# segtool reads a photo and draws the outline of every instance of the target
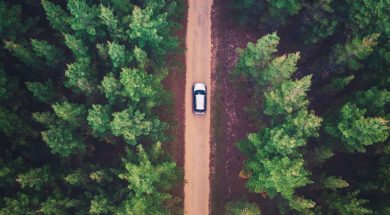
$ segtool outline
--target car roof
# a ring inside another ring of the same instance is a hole
[[[203,83],[195,83],[194,86],[194,91],[199,90],[207,91],[206,90],[206,85]]]
[[[204,110],[205,108],[205,95],[201,94],[197,94],[196,96],[195,94],[196,100],[196,109],[199,110]]]

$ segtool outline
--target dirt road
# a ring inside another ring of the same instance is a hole
[[[186,77],[185,100],[185,163],[184,167],[186,183],[184,187],[184,210],[186,215],[209,215],[209,202],[210,186],[209,177],[210,171],[209,167],[210,145],[210,100],[211,58],[211,10],[212,0],[189,0],[186,46]],[[192,94],[191,90],[194,82],[204,82],[208,88],[207,102],[207,111],[205,115],[194,115],[192,112]]]

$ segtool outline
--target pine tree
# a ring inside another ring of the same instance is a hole
[[[356,192],[349,193],[345,196],[340,195],[336,193],[331,194],[327,199],[328,200],[329,208],[331,213],[336,213],[341,215],[345,215],[354,214],[358,215],[373,214],[372,210],[369,209],[364,207],[363,205],[368,203],[368,200],[363,199],[359,199],[358,197],[359,191],[354,191]]]
[[[300,57],[300,53],[295,53],[286,55],[274,58],[267,67],[263,70],[262,69],[260,77],[257,84],[262,85],[269,85],[272,87],[276,87],[280,86],[280,84],[289,79],[291,76],[296,70],[297,69],[296,64]]]
[[[27,88],[33,95],[35,97],[40,101],[45,103],[49,103],[54,101],[56,97],[55,91],[56,92],[51,80],[50,79],[43,83],[41,82],[26,82],[26,86]]]
[[[137,144],[137,140],[142,136],[146,136],[151,134],[154,130],[159,128],[160,124],[158,120],[149,120],[145,118],[145,113],[142,113],[138,110],[134,110],[130,108],[119,112],[112,113],[113,119],[110,124],[113,135],[123,137],[129,144],[133,145]]]
[[[360,91],[356,92],[355,98],[354,101],[358,106],[366,109],[368,114],[371,115],[384,116],[385,114],[385,109],[386,105],[390,102],[390,92],[385,89],[381,90],[376,87],[373,87],[365,91]]]
[[[265,93],[265,106],[264,113],[268,115],[285,115],[290,114],[302,108],[307,107],[308,103],[306,96],[308,90],[311,84],[311,77],[310,75],[296,81],[287,81],[283,83],[280,87]]]
[[[131,56],[127,53],[125,53],[125,46],[123,45],[118,44],[114,42],[108,42],[108,54],[112,62],[114,68],[122,68],[128,66],[129,63],[131,59],[125,56]]]
[[[84,44],[84,42],[80,39],[79,39],[74,35],[64,33],[64,37],[66,46],[72,51],[73,55],[77,58],[88,58],[88,49]]]
[[[47,19],[49,20],[51,25],[54,29],[63,33],[66,33],[70,31],[70,18],[69,16],[60,6],[53,3],[48,0],[41,0],[42,5],[45,11]]]
[[[334,59],[331,59],[331,63],[354,70],[358,70],[363,67],[359,61],[364,59],[368,56],[373,52],[373,48],[377,45],[377,41],[379,37],[379,34],[373,34],[368,36],[367,36],[362,39],[358,38],[354,38],[350,41],[343,45],[337,44],[334,50]]]
[[[243,201],[236,201],[232,202],[229,202],[225,205],[226,215],[261,215],[261,211],[260,210],[256,204],[250,203]]]
[[[32,169],[24,173],[17,176],[16,180],[20,185],[22,189],[29,188],[33,189],[36,191],[42,191],[43,187],[47,186],[53,179],[50,172],[48,167],[44,165],[44,167]]]
[[[119,178],[126,180],[129,184],[128,183],[128,188],[135,191],[136,195],[151,194],[159,191],[156,189],[168,190],[172,187],[169,181],[175,180],[176,176],[176,164],[173,162],[164,162],[156,163],[150,160],[148,153],[143,149],[142,145],[137,145],[138,155],[138,163],[129,163],[124,160],[124,164],[127,172],[119,174]]]
[[[42,57],[45,59],[46,65],[52,68],[56,68],[59,64],[63,62],[64,60],[63,58],[64,54],[61,50],[52,45],[51,45],[46,41],[34,39],[31,39],[31,44],[34,51],[37,56]]]
[[[55,193],[47,198],[47,200],[41,203],[40,207],[41,208],[37,211],[44,214],[53,215],[64,215],[69,214],[71,210],[68,209],[75,209],[80,206],[80,202],[79,201],[75,199],[71,199],[67,197],[65,197],[57,191],[55,191]]]
[[[71,28],[75,31],[78,36],[80,36],[84,35],[84,32],[88,34],[91,38],[95,38],[96,34],[97,34],[96,30],[98,22],[96,22],[97,18],[99,14],[98,8],[94,5],[93,7],[89,6],[85,0],[68,0],[67,3],[67,7],[71,15],[72,15],[70,20]]]
[[[167,26],[166,22],[167,18],[167,14],[165,13],[157,15],[157,17],[154,17],[154,13],[153,9],[148,7],[144,9],[138,8],[140,7],[135,6],[132,13],[130,23],[130,27],[131,31],[128,30],[127,33],[130,39],[135,39],[137,42],[137,46],[141,48],[145,48],[154,51],[157,56],[165,54],[165,50],[162,47],[162,43],[164,39],[163,35],[159,35],[159,31]]]
[[[88,116],[87,118],[89,126],[91,127],[93,131],[100,135],[104,136],[106,134],[110,131],[110,117],[111,113],[110,108],[108,105],[101,106],[103,105],[95,104],[97,105],[92,105],[92,107],[88,112]]]
[[[150,108],[154,107],[156,103],[155,101],[155,97],[157,94],[156,89],[154,83],[157,84],[155,78],[150,75],[138,69],[123,69],[120,75],[120,82],[123,86],[123,90],[125,95],[129,98],[136,103],[139,102],[143,98],[148,98],[147,103],[147,107]]]
[[[332,176],[328,176],[321,179],[321,184],[323,188],[329,189],[333,191],[336,191],[336,189],[344,188],[349,186],[348,182],[339,177]]]
[[[122,89],[123,87],[119,81],[119,80],[116,79],[113,73],[108,73],[103,79],[101,86],[107,100],[108,100],[109,104],[113,104],[117,102],[120,103],[122,94]]]
[[[335,124],[327,126],[326,131],[331,135],[340,139],[344,143],[346,148],[352,151],[365,152],[365,146],[371,145],[375,143],[381,142],[387,139],[389,135],[388,131],[389,131],[388,123],[385,118],[377,117],[365,117],[366,111],[365,109],[359,109],[355,104],[347,103],[342,107],[340,111],[338,120]]]
[[[38,206],[39,200],[35,195],[27,194],[19,192],[13,197],[5,197],[1,200],[4,202],[4,206],[0,209],[0,214],[4,214],[23,215],[29,215],[36,214],[36,212],[35,208]]]
[[[279,38],[276,33],[272,33],[265,36],[257,40],[256,44],[249,42],[245,49],[237,49],[238,59],[235,68],[235,73],[239,75],[244,75],[245,77],[253,79],[254,81],[259,80],[261,76],[261,72],[258,70],[264,69],[269,63],[273,59],[274,55],[277,51],[277,46],[279,43]]]
[[[287,157],[277,157],[269,158],[259,157],[253,161],[246,161],[245,165],[246,167],[246,171],[251,171],[251,176],[248,181],[247,184],[248,189],[254,192],[266,192],[271,197],[275,197],[278,192],[287,199],[291,199],[293,197],[295,189],[300,188],[312,182],[308,179],[309,173],[304,167],[304,160],[300,158],[291,159]]]
[[[96,89],[96,76],[95,71],[92,67],[91,69],[90,60],[87,58],[78,58],[75,63],[69,64],[67,65],[67,69],[65,72],[66,79],[64,85],[66,85],[64,86],[72,89],[76,92],[82,92],[87,95],[89,95],[93,94]]]
[[[288,16],[294,15],[298,13],[302,7],[301,3],[302,4],[300,0],[268,0],[269,5],[268,8],[268,14],[270,17],[269,21],[273,22],[276,24],[283,24]]]
[[[87,175],[80,169],[76,169],[78,170],[73,171],[65,176],[64,179],[65,182],[70,185],[77,186],[84,185],[89,182],[87,180]]]
[[[47,131],[42,131],[42,138],[46,143],[49,147],[53,153],[63,157],[67,157],[73,154],[80,154],[85,151],[85,146],[81,137],[80,137],[67,125],[61,123],[57,125],[50,125]]]
[[[85,121],[86,115],[86,110],[84,106],[79,104],[72,103],[66,102],[62,102],[64,103],[56,103],[52,105],[53,110],[57,117],[73,126],[77,127],[81,125]]]
[[[27,48],[23,45],[12,41],[4,41],[4,48],[8,50],[13,56],[17,58],[25,64],[30,66],[33,68],[39,68],[41,65],[40,61],[37,58],[33,53],[32,51]]]
[[[104,6],[102,3],[99,7],[100,9],[99,17],[107,27],[111,37],[115,39],[124,40],[125,38],[124,30],[120,27],[120,24],[117,18],[114,14],[114,10],[112,8]]]

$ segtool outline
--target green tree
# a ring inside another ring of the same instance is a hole
[[[41,82],[27,82],[25,83],[27,88],[33,95],[35,97],[40,101],[45,103],[49,103],[54,101],[56,97],[55,91],[56,92],[51,80],[50,79],[43,83]]]
[[[239,24],[247,24],[251,21],[254,22],[258,22],[261,13],[264,13],[265,9],[265,3],[261,1],[251,0],[233,0],[229,6],[229,7],[234,10],[234,15],[235,20],[237,20]]]
[[[96,35],[96,30],[98,22],[96,22],[97,18],[99,14],[98,8],[94,5],[95,6],[90,7],[85,0],[68,0],[67,3],[67,7],[71,15],[70,24],[71,28],[78,34],[81,35],[85,32],[91,36],[93,39]]]
[[[332,57],[331,62],[334,62],[334,64],[354,70],[358,70],[358,69],[362,68],[362,64],[358,61],[365,59],[368,56],[373,52],[373,48],[377,45],[377,40],[380,34],[374,34],[367,36],[362,39],[358,38],[354,38],[343,45],[339,44],[335,45],[334,54]]]
[[[358,215],[373,214],[373,211],[369,209],[364,207],[364,205],[368,203],[368,200],[363,199],[359,199],[358,197],[359,191],[354,191],[356,192],[349,193],[345,196],[340,195],[336,193],[330,194],[330,196],[326,199],[328,200],[329,208],[332,213],[336,213],[341,215],[345,215],[354,214]]]
[[[107,7],[102,4],[98,7],[100,7],[100,12],[99,16],[100,18],[107,27],[109,30],[109,31],[114,38],[119,37],[124,33],[122,32],[119,31],[123,31],[122,29],[118,30],[119,22],[115,16],[114,13],[113,9],[112,9],[109,7]]]
[[[135,191],[136,195],[151,194],[158,191],[158,189],[169,190],[172,185],[169,181],[176,180],[176,165],[174,162],[166,161],[161,161],[157,163],[151,160],[147,152],[143,149],[142,145],[137,145],[138,155],[138,163],[127,162],[126,160],[123,161],[127,172],[119,174],[119,178],[126,180],[128,183],[128,188]]]
[[[288,199],[289,206],[293,209],[302,213],[303,214],[313,214],[312,210],[316,205],[316,203],[311,200],[303,198],[298,196],[294,196],[292,199]]]
[[[66,46],[68,47],[76,58],[88,58],[88,49],[84,44],[84,42],[80,39],[79,39],[74,35],[64,33],[64,37]]]
[[[134,57],[138,64],[138,66],[140,69],[144,69],[147,65],[148,64],[148,60],[149,60],[147,56],[147,53],[140,48],[139,49],[136,45],[133,51]]]
[[[152,149],[153,153],[147,151],[140,145],[137,146],[138,154],[136,162],[131,162],[128,160],[133,160],[134,155],[131,153],[128,154],[128,159],[121,159],[125,168],[124,172],[119,174],[119,178],[127,181],[129,190],[134,190],[134,196],[129,196],[129,198],[124,201],[122,206],[116,214],[120,215],[131,214],[170,214],[169,209],[176,201],[167,191],[172,188],[172,183],[178,180],[180,175],[177,171],[175,163],[160,156],[155,158],[149,154],[155,154],[153,155],[161,154],[161,146],[158,142]],[[160,151],[157,154],[155,150]]]
[[[114,67],[115,68],[119,68],[126,67],[131,59],[127,59],[126,55],[127,56],[131,56],[127,53],[125,53],[125,46],[123,45],[118,44],[114,42],[108,42],[108,53]]]
[[[143,98],[148,98],[147,105],[148,108],[151,108],[155,106],[155,97],[157,93],[154,84],[155,83],[157,84],[154,77],[145,73],[145,72],[138,69],[123,69],[120,75],[120,82],[123,86],[123,90],[125,95],[135,102],[139,102]]]
[[[287,81],[283,83],[280,87],[265,93],[265,104],[264,113],[268,115],[285,115],[290,114],[296,111],[308,106],[308,101],[306,97],[308,91],[311,84],[311,75],[310,75],[296,81]]]
[[[23,37],[24,34],[33,28],[35,28],[37,23],[38,19],[37,17],[27,17],[23,16],[22,9],[21,5],[17,4],[13,4],[10,2],[4,1],[0,1],[0,37],[4,40],[15,40],[18,38]]]
[[[38,68],[40,66],[40,62],[37,57],[32,51],[23,45],[13,41],[9,41],[5,40],[4,43],[4,48],[8,50],[12,55],[24,63],[24,64],[29,65],[34,68]]]
[[[16,180],[20,185],[22,189],[26,188],[30,188],[35,190],[36,191],[40,191],[52,181],[53,179],[50,172],[48,167],[44,165],[44,167],[32,169],[24,173],[18,175],[16,179]]]
[[[257,40],[256,44],[249,42],[245,49],[237,49],[238,58],[237,62],[235,66],[235,73],[239,75],[244,75],[245,77],[253,79],[255,83],[259,82],[261,81],[256,81],[261,78],[261,70],[265,68],[274,57],[274,55],[277,51],[277,46],[280,40],[275,32],[267,35]]]
[[[232,202],[229,202],[225,205],[226,215],[261,215],[261,212],[257,205],[252,203],[249,203],[245,201],[236,201]]]
[[[113,115],[113,119],[110,124],[113,135],[123,137],[129,144],[133,145],[137,144],[137,140],[142,136],[147,136],[153,131],[159,129],[161,126],[159,120],[155,119],[156,120],[149,120],[145,117],[145,113],[140,112],[139,110],[134,110],[129,108],[120,112],[116,112],[111,115]]]
[[[113,73],[108,73],[103,79],[101,83],[101,87],[104,93],[106,98],[110,104],[119,103],[120,103],[120,98],[122,94],[123,88],[123,87],[119,81],[119,80],[116,79]]]
[[[390,3],[387,1],[379,1],[375,2],[360,0],[355,1],[347,0],[347,4],[350,11],[348,14],[348,19],[347,23],[350,29],[355,32],[355,34],[359,35],[364,34],[370,34],[376,32],[384,32],[388,38],[390,35],[390,31],[389,27],[390,21],[389,16],[390,8],[389,10]]]
[[[91,200],[89,212],[91,214],[101,214],[114,213],[115,210],[114,210],[113,206],[110,206],[110,201],[105,196],[101,195],[97,195],[95,196],[94,196],[92,200]]]
[[[355,76],[353,75],[348,75],[350,76],[346,76],[337,78],[333,78],[330,82],[330,83],[324,86],[323,89],[325,93],[337,93],[341,91],[348,85],[349,85],[352,80],[354,80]]]
[[[358,91],[355,96],[354,103],[355,101],[358,106],[365,108],[370,115],[375,115],[384,116],[385,114],[385,107],[390,101],[390,92],[385,89],[381,90],[376,87],[373,87],[365,91]]]
[[[83,185],[87,183],[87,175],[80,169],[76,169],[78,170],[73,171],[65,176],[64,179],[64,180],[67,184],[75,186],[79,185]]]
[[[78,58],[75,63],[69,64],[67,66],[67,70],[65,71],[65,75],[66,79],[64,85],[69,88],[71,88],[76,92],[82,92],[86,94],[87,95],[91,95],[96,89],[96,76],[95,71],[92,67],[91,69],[90,60],[87,58]]]
[[[0,209],[0,214],[4,214],[23,215],[31,215],[36,214],[36,212],[34,208],[36,208],[39,202],[39,200],[36,196],[29,194],[28,196],[27,194],[18,192],[14,198],[6,197],[1,200],[4,202],[4,206]]]
[[[50,126],[51,125],[56,123],[57,119],[55,115],[51,112],[36,112],[32,114],[32,117],[35,121],[40,123],[46,127]]]
[[[167,201],[171,198],[171,194],[166,193],[155,192],[147,195],[130,196],[126,199],[115,213],[115,215],[145,215],[152,214],[167,215],[171,214],[168,205]]]
[[[64,121],[65,121],[70,124],[68,125],[73,125],[77,127],[81,125],[85,121],[86,115],[86,110],[84,106],[80,104],[71,103],[64,101],[66,102],[60,103],[56,103],[52,105],[53,110],[57,117]]]
[[[24,123],[22,119],[14,112],[6,108],[7,107],[0,106],[0,130],[4,135],[8,136],[12,136],[15,134],[20,134],[20,131],[23,131],[24,127]]]
[[[269,158],[261,157],[257,155],[257,157],[253,160],[249,160],[245,162],[245,171],[250,172],[251,176],[248,181],[247,184],[248,189],[254,192],[266,192],[271,197],[275,197],[278,192],[285,198],[290,199],[293,197],[295,189],[299,188],[311,183],[310,179],[308,178],[309,172],[305,169],[304,164],[304,160],[300,158],[277,157]]]
[[[47,19],[49,20],[52,27],[56,30],[64,33],[69,32],[70,28],[70,18],[68,14],[59,6],[53,3],[48,0],[42,0],[41,2],[46,14]]]
[[[297,69],[296,64],[300,57],[299,53],[295,53],[286,55],[274,58],[267,67],[263,70],[262,70],[258,85],[269,85],[272,87],[276,87],[280,85],[282,83],[290,78],[291,76],[296,70]]]
[[[144,9],[135,6],[132,13],[130,23],[130,30],[126,31],[130,39],[137,41],[136,45],[140,48],[144,49],[153,50],[153,55],[160,56],[164,54],[168,50],[176,47],[175,43],[172,43],[171,39],[166,34],[169,33],[164,30],[168,27],[167,17],[167,13],[155,14],[152,8],[148,7]],[[165,42],[168,45],[164,45]],[[163,37],[167,36],[166,38]]]
[[[346,148],[352,151],[365,152],[365,146],[371,145],[375,143],[381,142],[387,139],[389,135],[388,130],[389,132],[388,122],[385,118],[377,117],[365,117],[366,111],[365,109],[359,109],[355,104],[347,103],[342,107],[340,111],[338,120],[335,124],[327,126],[326,131],[331,135],[335,137],[340,139],[345,144]]]
[[[336,191],[336,189],[344,188],[349,186],[348,182],[339,177],[332,176],[328,176],[321,179],[321,186],[324,188],[330,189],[331,190]]]
[[[63,58],[64,54],[61,50],[50,44],[46,41],[34,39],[31,39],[31,44],[34,51],[37,56],[42,57],[45,59],[46,65],[50,67],[55,68],[59,65],[58,64],[63,62],[64,60]]]
[[[88,118],[87,116],[88,123],[91,128],[95,132],[99,135],[103,135],[107,134],[110,130],[110,117],[111,111],[110,113],[110,108],[108,105],[104,105],[94,104],[90,110],[88,112]]]
[[[340,18],[336,16],[336,11],[333,5],[336,2],[333,0],[322,0],[320,1],[316,1],[310,4],[304,4],[305,10],[307,11],[304,15],[305,18],[302,20],[303,24],[301,29],[304,34],[306,44],[307,43],[317,43],[331,36],[336,32],[337,28],[340,24]]]
[[[277,24],[283,24],[288,16],[294,15],[298,13],[300,10],[302,6],[301,4],[301,0],[267,0],[269,4],[268,7],[268,15],[270,16],[269,21],[273,22]]]
[[[42,139],[46,142],[50,149],[51,149],[52,153],[57,154],[63,157],[67,157],[72,154],[84,152],[85,146],[82,139],[78,136],[75,133],[68,125],[64,124],[59,124],[57,125],[50,125],[48,130],[42,132]]]
[[[44,214],[53,215],[64,215],[69,214],[71,210],[69,209],[76,209],[80,204],[81,203],[77,200],[68,198],[63,196],[58,192],[54,193],[54,195],[50,196],[49,196],[47,200],[41,203],[40,208],[38,211]]]

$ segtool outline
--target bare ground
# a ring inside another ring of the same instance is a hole
[[[186,67],[185,62],[185,43],[187,19],[187,3],[185,3],[184,16],[180,24],[183,26],[174,33],[179,38],[179,51],[168,57],[168,67],[170,71],[163,83],[167,90],[172,93],[172,109],[162,111],[161,116],[162,120],[168,122],[170,125],[168,132],[172,139],[165,147],[176,163],[179,169],[184,170],[184,98],[185,78],[186,74],[185,71]],[[183,200],[184,198],[184,182],[176,185],[172,191],[173,195],[178,197]],[[180,214],[184,213],[183,211],[184,205],[184,201],[182,201],[180,205]]]

